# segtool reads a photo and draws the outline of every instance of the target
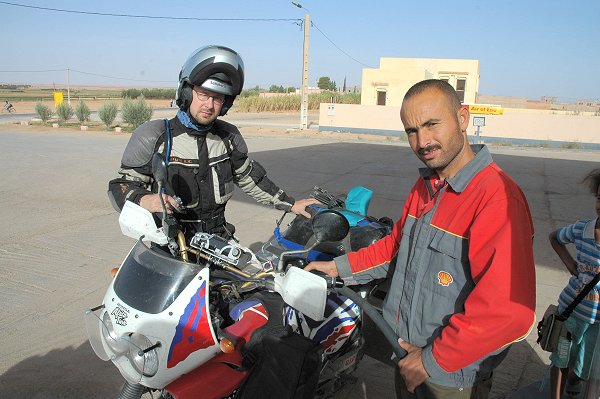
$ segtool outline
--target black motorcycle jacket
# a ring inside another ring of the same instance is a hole
[[[221,120],[216,120],[208,132],[200,133],[185,126],[175,117],[169,121],[170,143],[167,143],[166,125],[164,120],[154,120],[145,123],[133,132],[122,157],[119,177],[110,181],[108,187],[108,194],[114,208],[120,211],[126,200],[138,203],[142,196],[157,192],[157,184],[152,177],[151,163],[153,154],[157,152],[164,154],[168,153],[168,185],[176,196],[181,198],[183,205],[183,212],[174,214],[189,234],[199,231],[210,232],[225,225],[225,205],[233,194],[234,184],[259,202],[283,210],[290,210],[295,200],[290,197],[267,177],[265,169],[257,162],[249,159],[247,145],[236,126]]]

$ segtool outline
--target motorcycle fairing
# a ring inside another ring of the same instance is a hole
[[[204,349],[216,344],[215,338],[210,326],[207,302],[207,285],[205,279],[201,284],[196,293],[191,298],[179,320],[174,337],[170,345],[167,364],[167,368],[172,368],[187,358],[190,354],[202,349]]]
[[[248,372],[242,368],[242,360],[241,349],[245,343],[249,341],[254,331],[265,324],[268,319],[267,311],[261,303],[255,300],[243,301],[234,307],[230,313],[232,317],[236,322],[224,329],[227,334],[237,340],[236,350],[228,354],[222,352],[202,365],[169,384],[166,389],[175,399],[196,397],[200,391],[204,397],[231,397],[246,377]]]
[[[317,322],[309,318],[292,308],[288,306],[285,316],[285,323],[292,326],[292,328],[315,342],[320,342],[326,356],[338,351],[349,339],[354,331],[360,323],[360,308],[351,300],[335,293],[329,293],[325,311],[325,320],[321,322]]]
[[[214,357],[220,352],[216,334],[210,321],[208,304],[210,269],[169,258],[150,249],[138,241],[120,268],[104,299],[104,308],[98,314],[94,313],[96,333],[90,335],[100,336],[101,348],[94,348],[99,357],[112,360],[126,380],[152,388],[160,389]],[[137,353],[159,343],[155,349],[158,362],[158,371],[152,376],[143,375],[133,365],[129,353]],[[144,283],[127,283],[129,279],[139,278],[138,274],[131,271],[144,269]],[[144,347],[136,346],[133,338],[144,336],[149,344]],[[119,354],[109,344],[116,342],[128,347]],[[119,325],[114,318],[118,315],[119,320],[123,320],[123,313],[128,314],[125,325]],[[109,328],[116,341],[107,342],[106,332]],[[110,328],[103,320],[106,314],[111,318]]]

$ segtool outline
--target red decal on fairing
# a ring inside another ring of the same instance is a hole
[[[334,328],[333,332],[321,341],[321,345],[324,349],[324,354],[330,354],[335,352],[338,348],[352,332],[356,326],[355,322],[351,322],[351,323],[338,326]]]
[[[176,332],[170,347],[167,364],[167,368],[175,367],[179,363],[184,360],[192,353],[198,350],[206,348],[215,344],[210,328],[206,306],[206,282],[203,282],[196,294],[192,296],[182,315],[176,328]]]

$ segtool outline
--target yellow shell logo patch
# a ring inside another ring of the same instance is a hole
[[[445,271],[440,271],[437,276],[439,284],[443,286],[448,286],[453,282],[453,278],[451,274]]]

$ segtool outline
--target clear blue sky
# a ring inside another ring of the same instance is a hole
[[[302,0],[303,10],[284,0],[159,1],[149,0],[107,0],[99,2],[68,0],[15,0],[10,3],[83,12],[171,17],[176,18],[189,17],[193,20],[133,18],[60,12],[0,4],[0,83],[43,83],[66,87],[68,67],[71,85],[95,85],[176,87],[178,73],[185,59],[194,49],[207,44],[222,44],[236,49],[243,56],[246,67],[246,88],[257,86],[267,88],[271,85],[301,86],[303,33],[298,23],[308,11],[314,24],[310,31],[309,85],[314,86],[320,76],[329,76],[340,87],[347,78],[347,86],[360,85],[363,67],[379,67],[379,57],[476,59],[480,61],[480,94],[518,96],[536,99],[543,95],[556,96],[565,101],[600,98],[600,0],[566,1],[562,0],[432,1],[376,0],[370,1]],[[205,18],[260,19],[287,19],[283,21],[204,21]]]

